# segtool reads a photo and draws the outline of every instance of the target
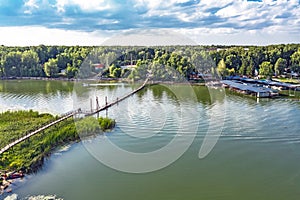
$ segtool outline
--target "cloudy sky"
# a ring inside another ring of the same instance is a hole
[[[188,43],[203,44],[250,44],[261,45],[283,43],[300,43],[300,0],[198,0],[78,0],[0,0],[0,45],[37,45],[41,44],[52,45],[96,45],[127,42],[131,44],[137,41],[144,42],[150,40],[147,36],[151,36],[152,40],[149,44],[157,43],[164,44]],[[161,38],[156,40],[152,38]]]

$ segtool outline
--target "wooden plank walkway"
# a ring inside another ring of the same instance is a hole
[[[146,85],[149,79],[150,78],[147,78],[142,85],[138,88],[134,90],[128,94],[127,94],[122,97],[118,98],[114,101],[103,106],[99,108],[94,111],[89,112],[87,111],[88,112],[80,111],[86,115],[84,116],[91,116],[96,114],[102,111],[107,109],[112,106],[124,100],[130,96],[134,94],[143,89]]]
[[[71,113],[63,116],[58,119],[57,120],[50,123],[30,133],[22,137],[7,145],[3,148],[0,151],[0,155],[14,146],[18,144],[35,135],[43,131],[48,128],[57,124],[69,118],[74,116],[78,112],[73,112]]]
[[[90,112],[87,111],[85,112],[80,109],[73,111],[67,113],[62,116],[58,119],[30,133],[18,139],[7,145],[0,150],[0,155],[7,151],[14,146],[45,130],[61,122],[78,114],[83,114],[86,116],[91,116],[96,114],[102,111],[107,109],[112,106],[122,101],[132,95],[143,89],[146,85],[149,79],[147,78],[143,84],[138,88],[134,90],[128,94],[120,98],[118,98],[114,101],[103,106],[94,111],[90,111]]]

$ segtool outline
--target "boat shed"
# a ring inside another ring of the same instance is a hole
[[[227,85],[229,88],[240,91],[241,92],[247,94],[254,95],[259,98],[264,97],[270,97],[277,93],[273,90],[269,88],[257,86],[252,84],[248,84],[237,81],[224,80],[220,83]]]

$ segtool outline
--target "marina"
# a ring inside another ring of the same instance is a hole
[[[226,86],[224,87],[228,87],[233,90],[237,91],[241,93],[250,95],[255,96],[258,98],[271,97],[277,96],[279,95],[278,91],[270,88],[260,86],[253,84],[247,84],[242,82],[236,81],[226,80],[220,81]]]
[[[234,77],[227,77],[226,80],[222,80],[221,83],[223,86],[240,93],[249,95],[254,96],[258,98],[275,97],[280,95],[278,92],[282,90],[299,91],[300,87],[300,84],[294,84],[279,82],[278,81],[266,80],[253,79],[242,77],[236,76]]]

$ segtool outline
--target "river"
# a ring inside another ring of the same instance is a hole
[[[99,115],[113,117],[118,124],[112,132],[84,138],[82,142],[68,145],[56,151],[46,160],[44,166],[36,173],[28,176],[14,185],[13,192],[21,199],[39,195],[55,195],[59,198],[70,200],[93,199],[131,199],[162,199],[166,200],[197,199],[300,199],[300,102],[283,98],[258,100],[248,97],[240,96],[200,86],[171,85],[157,85],[146,88]],[[61,114],[77,108],[90,109],[92,98],[92,107],[96,106],[95,98],[98,97],[100,106],[105,103],[105,95],[110,101],[131,91],[137,85],[118,84],[88,85],[80,83],[52,81],[15,80],[17,81],[0,81],[0,111],[24,109],[29,109],[56,114]],[[205,144],[209,146],[199,159],[199,150],[204,148]],[[122,155],[113,147],[124,150]],[[170,148],[164,152],[165,146]],[[138,155],[141,159],[133,159]],[[175,146],[171,146],[176,139]]]

